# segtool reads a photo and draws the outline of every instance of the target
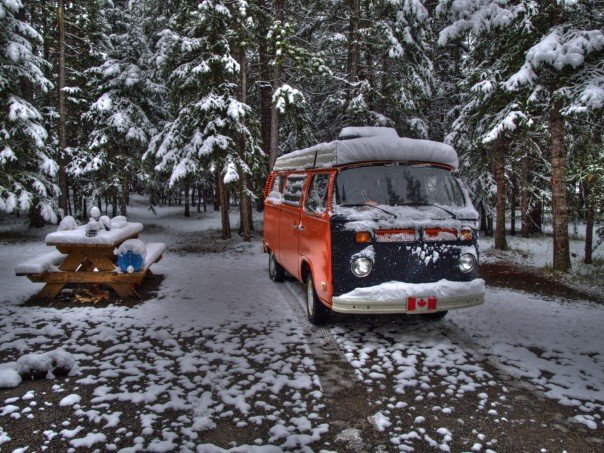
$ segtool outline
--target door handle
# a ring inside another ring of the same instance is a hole
[[[292,227],[293,229],[299,231],[303,231],[304,229],[304,228],[301,223],[298,225],[294,225],[296,224],[292,225]]]

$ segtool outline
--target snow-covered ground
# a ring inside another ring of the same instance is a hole
[[[14,369],[14,361],[28,353],[65,349],[78,364],[68,377],[24,382],[14,388],[0,389],[0,448],[61,451],[69,448],[138,451],[221,451],[215,445],[240,451],[340,450],[364,434],[355,428],[355,419],[345,428],[332,421],[333,401],[326,400],[318,363],[309,346],[309,326],[287,303],[282,286],[272,283],[266,276],[266,260],[257,241],[247,245],[234,239],[211,254],[220,218],[212,211],[184,220],[181,208],[160,208],[156,217],[137,198],[128,218],[146,224],[141,240],[167,242],[168,250],[152,270],[163,277],[156,294],[141,304],[56,307],[23,303],[41,287],[13,274],[16,260],[49,251],[41,239],[51,228],[24,238],[0,236],[0,369]],[[373,317],[337,318],[328,328],[350,366],[350,374],[365,390],[368,413],[375,435],[383,437],[385,451],[436,448],[443,450],[510,451],[508,446],[519,446],[517,436],[506,439],[506,432],[525,425],[549,432],[532,419],[540,411],[519,410],[507,374],[532,385],[560,407],[577,428],[602,436],[604,325],[604,307],[590,302],[545,300],[524,293],[488,288],[484,306],[448,314],[448,321],[434,323]]]
[[[573,303],[545,300],[535,296],[502,289],[489,289],[487,293],[487,303],[472,310],[459,310],[450,314],[449,321],[469,335],[484,348],[485,352],[496,356],[518,376],[528,379],[548,397],[556,400],[565,405],[578,406],[586,415],[580,419],[593,420],[588,425],[595,428],[604,409],[604,394],[601,387],[604,382],[604,362],[601,357],[604,350],[604,307],[597,303],[578,301]]]
[[[490,261],[504,259],[516,262],[523,265],[539,268],[551,267],[553,262],[553,251],[551,231],[551,225],[544,225],[545,234],[523,239],[519,234],[513,236],[507,235],[507,241],[509,250],[504,252],[493,250],[494,242],[494,237],[481,236],[479,240],[481,250],[486,253],[481,257],[483,261]],[[586,266],[582,262],[585,255],[584,243],[585,231],[585,224],[569,225],[569,232],[570,240],[569,244],[571,256],[572,272],[590,277],[595,272],[604,272],[604,264]],[[600,245],[593,254],[594,260],[604,260],[604,245]]]

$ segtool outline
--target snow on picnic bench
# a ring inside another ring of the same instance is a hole
[[[15,268],[15,274],[34,274],[55,271],[59,271],[58,267],[66,257],[67,255],[63,254],[58,251],[53,251],[37,257],[19,264]]]
[[[143,269],[148,269],[152,264],[156,262],[166,249],[166,243],[147,243],[146,246],[146,253],[145,260],[143,265]]]

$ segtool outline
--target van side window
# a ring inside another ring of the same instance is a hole
[[[305,212],[324,213],[327,207],[327,199],[330,175],[331,174],[315,174],[312,178],[307,196],[305,202]]]
[[[283,195],[283,202],[290,205],[295,206],[299,206],[304,186],[306,175],[301,175],[292,175],[288,176],[286,181],[284,194]]]
[[[273,181],[267,200],[269,200],[276,204],[281,203],[283,198],[282,192],[283,188],[283,184],[284,178],[280,175],[276,175],[273,180]]]

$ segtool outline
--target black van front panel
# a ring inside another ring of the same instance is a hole
[[[341,222],[332,222],[332,273],[333,295],[337,296],[350,292],[356,288],[373,286],[392,281],[398,281],[410,283],[430,283],[445,279],[451,281],[470,281],[478,277],[478,263],[471,272],[464,273],[459,268],[459,258],[465,247],[477,247],[476,233],[472,242],[450,241],[426,242],[419,240],[411,242],[377,242],[374,236],[370,243],[355,243],[355,232],[344,228]],[[369,246],[372,246],[373,270],[368,276],[360,278],[352,273],[351,266],[353,255],[366,253]]]

